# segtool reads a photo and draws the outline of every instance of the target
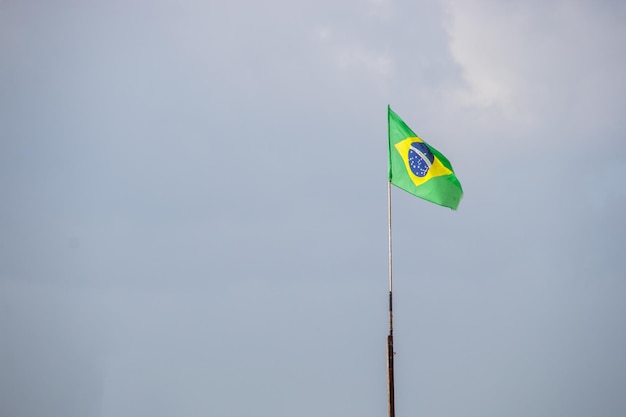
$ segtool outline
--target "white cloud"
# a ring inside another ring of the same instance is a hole
[[[385,20],[389,19],[392,15],[392,0],[368,0],[369,6],[369,15],[377,18],[381,20]]]
[[[393,57],[384,51],[367,45],[363,40],[354,38],[343,32],[339,32],[328,26],[319,26],[313,29],[314,42],[331,67],[343,75],[347,75],[351,77],[364,78],[377,84],[382,88],[386,86],[395,72],[395,63]]]
[[[493,105],[510,106],[518,83],[512,61],[506,57],[510,54],[510,40],[515,39],[514,34],[519,31],[519,22],[509,22],[499,17],[497,11],[484,7],[477,7],[476,2],[468,1],[461,2],[452,0],[449,4],[449,14],[450,50],[453,57],[462,68],[463,76],[467,84],[467,89],[458,92],[460,100],[466,105],[488,106]],[[503,38],[507,38],[508,42],[503,42]]]
[[[607,121],[607,114],[615,115],[615,109],[619,108],[626,86],[621,75],[626,71],[626,57],[623,52],[626,45],[626,33],[620,16],[624,16],[626,8],[618,4],[604,4],[601,8],[594,2],[577,1],[519,2],[496,2],[485,0],[449,0],[447,4],[450,53],[461,69],[467,86],[456,92],[456,99],[463,105],[478,107],[494,106],[517,119],[536,121],[546,116],[564,118],[582,118]]]

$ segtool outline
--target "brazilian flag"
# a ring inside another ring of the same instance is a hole
[[[439,205],[456,210],[463,195],[462,187],[455,174],[451,164],[446,157],[415,134],[393,110],[388,106],[389,165],[389,181],[396,186],[416,196]]]

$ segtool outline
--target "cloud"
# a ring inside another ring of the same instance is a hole
[[[343,75],[354,77],[376,83],[380,88],[388,85],[395,73],[395,59],[383,49],[370,46],[366,41],[354,36],[348,32],[336,29],[330,26],[316,26],[312,32],[315,45],[321,50],[321,54],[331,68]]]
[[[502,38],[511,39],[506,33],[500,36],[493,36],[505,30],[515,33],[516,29],[508,25],[511,23],[502,18],[498,19],[498,11],[482,4],[476,4],[472,2],[460,2],[450,1],[448,8],[449,19],[450,47],[451,54],[462,70],[463,76],[467,83],[467,87],[459,92],[459,98],[464,104],[482,106],[497,105],[507,107],[512,104],[513,95],[518,82],[512,62],[505,59],[511,45],[502,42]]]
[[[381,20],[389,20],[394,13],[394,2],[391,0],[368,0],[369,8],[369,15],[377,18]]]
[[[626,29],[622,23],[626,8],[619,3],[605,3],[599,8],[596,2],[579,1],[569,2],[556,1],[542,2],[496,2],[484,0],[465,1],[451,0],[447,2],[447,23],[451,54],[462,70],[465,87],[456,91],[458,102],[465,106],[480,107],[495,107],[514,119],[541,125],[547,116],[561,119],[571,118],[577,125],[583,118],[590,124],[605,127],[613,123],[616,116],[615,110],[622,101],[626,86],[620,75],[626,70]]]

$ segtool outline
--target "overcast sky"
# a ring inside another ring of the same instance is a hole
[[[357,0],[255,1],[145,0],[0,0],[0,415],[8,417],[165,417],[170,416],[377,417],[387,415],[385,348],[387,329],[387,105],[451,160],[466,193],[456,213],[393,189],[396,408],[397,416],[461,417],[623,417],[626,413],[626,141],[626,7],[622,1]]]

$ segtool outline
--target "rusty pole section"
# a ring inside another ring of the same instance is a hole
[[[390,291],[389,296],[389,303],[390,325],[390,332],[387,338],[387,357],[388,379],[388,417],[395,417],[395,409],[394,386],[394,356],[393,339],[392,316],[392,294]]]

